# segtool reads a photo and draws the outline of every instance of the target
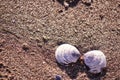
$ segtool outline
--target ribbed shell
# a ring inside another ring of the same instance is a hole
[[[75,62],[79,59],[80,55],[80,53],[77,48],[69,44],[63,44],[61,45],[56,49],[55,54],[56,59],[58,63],[63,64],[68,64],[74,62]]]
[[[97,73],[101,72],[101,68],[107,67],[106,66],[106,57],[103,52],[102,52],[98,50],[92,50],[94,51],[90,51],[84,54],[84,61],[86,65],[90,68],[90,72],[93,73]]]

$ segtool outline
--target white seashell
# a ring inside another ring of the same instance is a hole
[[[103,52],[102,52],[98,50],[92,50],[94,51],[90,51],[84,54],[84,61],[86,65],[90,68],[90,72],[93,73],[100,73],[102,68],[106,67],[106,57]]]
[[[77,48],[69,44],[63,44],[61,45],[56,49],[55,56],[58,63],[63,64],[67,64],[76,62],[79,58],[80,57],[80,53]]]

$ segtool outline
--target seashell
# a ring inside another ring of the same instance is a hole
[[[90,72],[92,73],[96,73],[94,74],[99,73],[100,73],[103,67],[104,69],[106,66],[106,57],[103,52],[102,52],[98,50],[94,50],[92,51],[88,51],[88,52],[84,54],[84,63],[90,68]]]
[[[80,57],[80,53],[77,48],[69,44],[63,44],[61,45],[56,49],[55,53],[55,57],[58,63],[63,64],[75,63]]]

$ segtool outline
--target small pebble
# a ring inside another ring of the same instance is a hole
[[[45,64],[47,62],[44,61],[41,63]]]
[[[29,49],[29,45],[27,43],[23,43],[22,45],[22,49],[26,51]]]
[[[30,55],[35,55],[36,53],[35,52],[31,52]]]
[[[48,42],[49,38],[50,37],[44,36],[43,37],[43,42],[46,43]]]
[[[41,48],[42,48],[42,43],[37,43],[37,46]]]
[[[39,32],[40,32],[40,31],[39,27],[36,31]]]
[[[35,39],[38,44],[40,42],[40,38],[36,37]]]

